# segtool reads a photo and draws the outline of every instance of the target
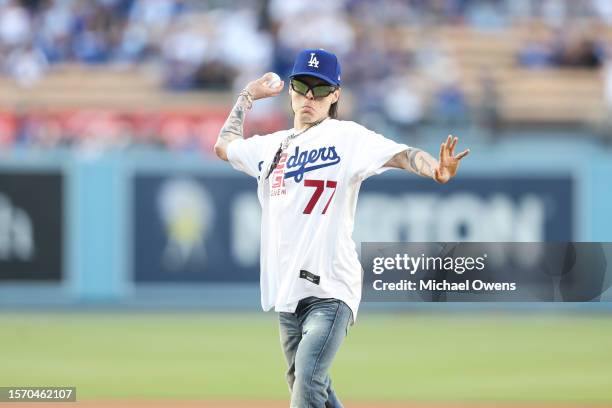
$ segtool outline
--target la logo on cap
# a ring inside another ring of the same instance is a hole
[[[317,58],[315,53],[310,53],[310,59],[308,63],[308,66],[316,68],[320,67],[319,66],[319,62]]]

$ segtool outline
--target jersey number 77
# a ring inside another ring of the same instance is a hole
[[[332,190],[326,203],[322,211],[322,214],[326,214],[328,208],[335,194],[337,182],[332,180],[318,180],[308,179],[304,181],[304,187],[314,187],[315,189],[308,203],[303,211],[303,214],[311,214],[314,208],[321,197],[323,193],[326,188]]]

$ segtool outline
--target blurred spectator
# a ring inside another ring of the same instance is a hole
[[[182,3],[176,0],[135,0],[130,10],[129,17],[129,23],[139,25],[146,27],[150,32],[151,37],[156,39],[160,37],[171,22],[174,17],[182,11]]]
[[[416,69],[420,71],[425,78],[435,86],[451,82],[457,81],[459,77],[459,70],[456,57],[452,51],[446,46],[434,38],[431,33],[423,32],[418,39],[416,47],[415,58]]]
[[[593,35],[579,29],[573,28],[561,28],[554,31],[552,37],[546,34],[547,31],[533,29],[528,36],[523,42],[517,56],[518,62],[522,67],[529,68],[539,68],[552,66],[561,67],[588,68],[595,68],[600,67],[603,53],[599,42],[595,40]]]
[[[288,19],[281,22],[278,33],[278,39],[285,48],[296,51],[309,46],[333,50],[340,55],[344,55],[354,47],[354,37],[352,28],[343,14],[332,14],[320,15],[307,13],[294,19]],[[317,33],[316,37],[313,37],[313,33]]]
[[[473,52],[471,37],[477,30],[513,27],[491,35],[510,35],[508,46],[520,67],[534,68],[563,66],[595,68],[601,65],[604,55],[601,49],[608,28],[595,33],[592,27],[612,24],[612,1],[600,0],[358,0],[313,1],[306,0],[218,1],[166,0],[0,0],[0,50],[3,56],[1,68],[20,85],[33,87],[56,64],[99,64],[127,66],[138,65],[159,73],[165,87],[172,90],[210,89],[234,92],[248,81],[266,71],[273,70],[285,76],[298,49],[305,47],[329,48],[343,59],[343,91],[353,96],[351,106],[367,125],[401,134],[430,119],[446,122],[462,122],[469,116],[470,108],[475,108],[478,121],[485,126],[497,127],[499,94],[496,81],[489,69],[478,72],[479,59],[489,51]],[[152,125],[147,132],[114,124],[113,137],[99,138],[96,143],[125,146],[117,140],[140,132],[147,135],[137,139],[139,143],[154,140],[170,148],[195,148],[202,140],[182,118],[164,126],[164,135],[158,135],[159,128]],[[55,134],[68,128],[55,123],[52,131],[41,130],[51,121],[28,119],[16,122],[15,128],[27,129],[21,133],[41,138],[41,145],[76,143],[70,136]],[[262,105],[262,111],[251,115],[258,120],[282,114],[283,98]],[[91,136],[116,119],[104,119],[84,132]],[[470,106],[466,94],[472,95],[475,86],[483,97]],[[33,138],[24,136],[18,139],[28,144]],[[483,47],[496,46],[485,39]],[[452,38],[455,32],[466,38]]]
[[[277,22],[291,21],[294,22],[307,15],[318,16],[323,16],[331,14],[342,13],[345,8],[347,0],[323,1],[314,2],[309,0],[270,0],[269,13],[272,21]]]
[[[387,120],[394,126],[397,133],[406,137],[413,136],[417,128],[422,122],[424,118],[425,110],[424,102],[419,90],[416,85],[414,80],[408,75],[403,75],[389,79],[384,86],[385,89],[383,101],[384,110]]]
[[[382,23],[391,25],[394,24],[413,24],[418,22],[419,18],[416,14],[418,13],[419,6],[415,4],[410,4],[416,2],[397,0],[379,0],[374,8],[371,1],[363,0],[351,0],[347,5],[348,10],[352,16],[360,21],[369,25],[373,25]],[[427,2],[421,2],[420,6],[424,7]]]
[[[215,35],[214,40],[219,60],[219,64],[225,66],[229,72],[235,76],[239,74],[235,79],[237,87],[241,87],[256,77],[269,70],[274,57],[274,46],[273,39],[270,33],[259,29],[258,15],[255,10],[244,9],[227,11],[217,13]]]
[[[568,10],[568,6],[569,2],[562,0],[542,0],[540,5],[542,20],[548,25],[552,27],[559,27],[563,24],[567,17]]]
[[[534,40],[527,40],[519,51],[517,56],[519,65],[525,68],[542,68],[551,66],[553,63],[553,51],[551,45],[545,42]]]
[[[602,65],[598,45],[589,35],[571,32],[560,34],[553,58],[555,65],[562,67],[589,68],[596,68]]]
[[[432,117],[434,121],[449,125],[455,125],[467,122],[469,112],[467,102],[464,94],[458,82],[454,81],[448,81],[438,89],[434,96]]]
[[[53,63],[65,61],[71,57],[71,43],[70,38],[72,34],[72,30],[76,23],[76,16],[73,10],[72,1],[48,0],[41,8],[39,13],[35,19],[38,30],[35,41],[45,55],[49,62]]]
[[[389,76],[391,72],[390,62],[387,58],[387,45],[384,40],[384,34],[373,31],[366,30],[359,32],[359,36],[354,48],[344,57],[349,63],[343,64],[343,82],[359,86],[368,81],[379,81]]]
[[[48,63],[43,53],[31,46],[15,49],[8,56],[6,64],[6,69],[21,86],[28,87],[34,86],[40,79],[43,75],[47,68]]]
[[[467,14],[467,18],[470,25],[479,29],[491,29],[502,28],[507,24],[506,15],[503,11],[503,5],[501,1],[480,0],[471,2],[471,6]]]
[[[20,4],[17,0],[0,1],[0,44],[4,47],[8,48],[25,46],[30,39],[32,30],[30,19],[26,10]]]
[[[196,75],[201,66],[207,59],[210,46],[206,38],[198,33],[188,20],[184,20],[174,24],[167,34],[162,44],[162,55],[165,66],[165,83],[169,88],[177,90],[189,89],[195,87]]]
[[[592,0],[593,8],[595,15],[599,17],[604,23],[608,25],[612,25],[612,2],[609,0]]]

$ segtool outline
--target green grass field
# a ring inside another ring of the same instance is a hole
[[[338,393],[346,400],[387,401],[449,401],[612,402],[612,317],[583,316],[488,314],[370,314],[360,316],[336,359],[332,374]],[[279,347],[276,314],[140,314],[118,313],[60,314],[0,313],[0,385],[30,386],[77,385],[79,400],[113,398],[132,399],[287,399],[288,393],[284,380],[284,361]]]

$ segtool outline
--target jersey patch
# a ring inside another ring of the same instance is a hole
[[[287,153],[282,153],[280,157],[279,161],[277,165],[273,171],[270,178],[271,182],[271,189],[270,196],[276,196],[285,195],[286,191],[284,177],[285,166],[287,159]]]
[[[320,281],[320,276],[314,274],[306,270],[300,270],[300,278],[305,279],[317,285],[319,285]]]

